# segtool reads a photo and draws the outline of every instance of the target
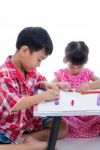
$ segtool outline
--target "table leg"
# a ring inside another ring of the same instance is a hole
[[[55,148],[55,146],[57,138],[60,125],[61,119],[61,117],[54,117],[54,119],[52,125],[51,131],[48,144],[48,149],[46,150],[54,150]]]

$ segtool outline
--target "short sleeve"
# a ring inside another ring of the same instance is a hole
[[[14,83],[9,79],[2,79],[2,82],[0,79],[0,107],[2,107],[1,110],[4,110],[8,112],[11,112],[12,108],[17,104],[22,97],[23,96],[19,95],[18,94],[15,87],[14,88]]]
[[[94,72],[89,69],[85,69],[84,75],[85,73],[84,77],[88,79],[89,80],[91,80],[92,76],[93,78]]]
[[[61,81],[64,76],[65,72],[64,69],[60,69],[56,72],[54,72],[55,77],[59,80],[57,81]]]

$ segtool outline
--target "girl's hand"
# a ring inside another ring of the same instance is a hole
[[[71,86],[69,82],[59,82],[59,85],[60,89],[64,90],[71,89]]]
[[[89,84],[87,82],[86,84],[82,84],[77,88],[76,89],[77,92],[85,91],[90,89]]]

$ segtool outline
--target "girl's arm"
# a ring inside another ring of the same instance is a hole
[[[100,89],[100,78],[99,78],[93,82],[89,83],[88,82],[89,89]]]
[[[55,78],[50,82],[58,82],[60,81],[56,78]]]
[[[100,78],[94,75],[93,75],[91,79],[91,81],[95,81],[99,79],[100,79]]]
[[[92,76],[91,81],[93,81],[85,84],[83,84],[76,89],[76,91],[80,92],[83,91],[92,90],[96,89],[100,89],[100,78],[96,76]]]

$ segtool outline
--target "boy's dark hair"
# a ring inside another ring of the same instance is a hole
[[[77,41],[71,41],[73,42],[68,43],[67,47],[65,49],[65,62],[70,62],[75,65],[84,65],[88,60],[89,49],[87,45],[84,43],[86,42],[80,41],[75,42]]]
[[[40,51],[39,50],[44,48],[45,50],[46,55],[50,55],[52,53],[53,49],[53,44],[51,39],[50,36],[46,30],[41,27],[27,27],[23,29],[19,34],[17,38],[16,45],[17,50],[18,50],[24,45],[28,46],[31,54],[32,52],[36,51]]]

